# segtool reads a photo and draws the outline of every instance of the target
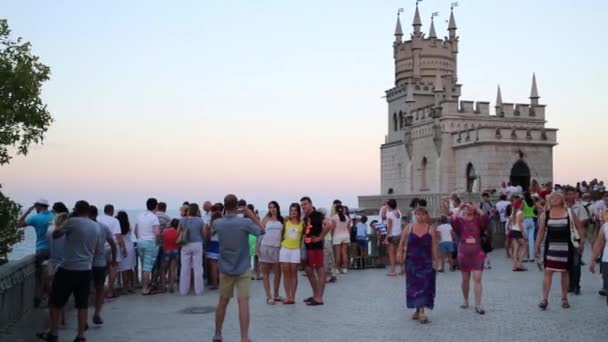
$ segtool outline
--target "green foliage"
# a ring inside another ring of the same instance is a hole
[[[40,62],[38,57],[32,54],[30,42],[23,42],[21,38],[14,40],[9,37],[11,32],[5,19],[0,19],[0,165],[9,164],[11,157],[9,151],[16,148],[17,154],[27,155],[30,144],[42,143],[45,134],[53,120],[40,96],[43,83],[49,79],[50,68]],[[17,220],[21,207],[0,192],[0,264],[6,263],[13,245],[23,239],[23,231],[17,227]]]
[[[11,200],[0,191],[0,265],[6,263],[8,260],[8,255],[12,250],[12,246],[23,239],[23,230],[17,228],[17,218],[20,212],[21,206]]]
[[[40,97],[42,84],[49,79],[50,71],[49,67],[39,62],[39,58],[31,53],[31,43],[22,41],[21,37],[16,40],[10,38],[10,31],[6,19],[0,19],[0,165],[7,164],[10,160],[9,148],[13,147],[17,149],[17,153],[26,155],[31,144],[42,143],[44,134],[48,129],[53,120],[44,103]]]

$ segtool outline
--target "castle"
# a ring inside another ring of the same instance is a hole
[[[438,38],[432,18],[428,36],[421,32],[422,25],[418,5],[416,5],[411,39],[404,41],[401,23],[398,15],[394,36],[393,53],[395,68],[395,86],[385,92],[388,105],[388,133],[381,147],[381,195],[432,194],[444,194],[454,192],[476,192],[498,188],[503,181],[509,181],[526,189],[533,178],[542,183],[553,179],[553,148],[556,144],[557,129],[545,128],[545,105],[540,104],[536,80],[533,74],[529,103],[511,103],[503,102],[499,86],[492,114],[489,102],[460,100],[462,85],[458,83],[458,64],[459,42],[453,6],[451,11],[448,26],[449,36],[444,39]]]

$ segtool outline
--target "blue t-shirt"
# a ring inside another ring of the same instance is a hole
[[[261,229],[248,218],[241,218],[233,214],[227,214],[222,218],[214,221],[212,228],[212,232],[218,235],[220,248],[219,263],[219,268],[222,273],[231,276],[238,276],[243,274],[248,271],[250,267],[249,240],[249,234],[257,236],[261,235]]]
[[[43,211],[29,217],[25,220],[26,225],[31,226],[35,229],[36,233],[36,251],[45,250],[49,250],[49,244],[47,234],[47,232],[54,219],[54,214],[49,211]]]
[[[367,227],[365,223],[359,222],[356,226],[356,232],[357,240],[366,240],[367,236]]]

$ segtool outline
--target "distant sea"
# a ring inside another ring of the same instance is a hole
[[[31,227],[24,227],[24,237],[23,241],[13,246],[13,251],[9,255],[9,260],[18,260],[26,256],[35,252],[35,247],[36,235],[34,229]],[[136,218],[145,210],[126,210],[130,220],[132,231]],[[173,218],[179,217],[179,210],[167,210],[168,215]],[[378,219],[378,217],[372,216],[368,216],[368,225],[374,219]],[[268,213],[265,211],[260,211],[259,215],[262,217]],[[288,214],[284,209],[282,215]],[[132,238],[134,242],[136,240],[133,234]]]

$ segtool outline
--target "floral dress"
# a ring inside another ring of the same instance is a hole
[[[462,217],[458,217],[452,218],[451,223],[455,233],[459,241],[458,246],[458,264],[461,271],[465,272],[482,271],[484,266],[485,254],[482,249],[481,244],[481,232],[487,224],[488,219],[486,215],[482,215],[480,216],[475,216],[474,220],[469,221]]]

